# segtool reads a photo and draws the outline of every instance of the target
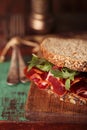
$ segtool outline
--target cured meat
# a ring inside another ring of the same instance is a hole
[[[34,82],[40,89],[44,89],[51,86],[52,88],[53,86],[53,91],[59,95],[63,95],[66,91],[64,85],[59,79],[52,76],[47,77],[48,75],[48,73],[46,72],[41,71],[41,73],[39,69],[39,71],[35,68],[33,68],[29,71],[28,72],[26,67],[25,71],[25,75],[26,73],[27,78]]]
[[[71,86],[70,91],[73,93],[78,94],[76,95],[80,96],[84,98],[87,98],[87,79],[85,78],[86,79],[82,79],[78,82],[72,85]]]
[[[47,73],[39,70],[35,68],[33,68],[29,71],[27,71],[27,67],[24,71],[25,74],[27,78],[35,83],[40,89],[44,89],[48,87],[49,85],[49,83],[45,80],[47,76]]]
[[[61,79],[57,77],[55,77],[49,72],[45,72],[41,70],[40,70],[37,68],[34,67],[30,70],[27,69],[29,68],[25,68],[24,72],[27,78],[32,81],[41,89],[43,89],[50,88],[51,90],[52,91],[59,95],[59,96],[63,96],[64,94],[68,92],[68,90],[65,89],[65,79]],[[87,98],[87,80],[86,76],[80,75],[77,77],[75,77],[74,81],[71,81],[71,86],[69,91],[76,94],[79,96],[84,97],[82,98]]]
[[[52,76],[50,76],[48,80],[51,84],[53,87],[53,91],[59,95],[64,95],[66,91],[64,85],[59,79],[60,78],[56,78]]]

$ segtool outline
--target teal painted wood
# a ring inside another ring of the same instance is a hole
[[[28,92],[29,88],[29,84],[31,83],[28,82],[24,84],[20,83],[16,85],[11,86],[7,85],[6,81],[7,75],[9,68],[10,62],[8,61],[9,62],[0,63],[0,120],[5,120],[18,121],[22,121],[26,120],[25,117],[25,112],[24,108]]]

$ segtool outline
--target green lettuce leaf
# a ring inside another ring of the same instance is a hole
[[[69,90],[70,88],[70,79],[68,78],[67,80],[66,78],[65,85],[66,90]]]
[[[33,54],[32,60],[29,62],[28,70],[29,70],[33,67],[37,67],[39,69],[43,71],[48,71],[46,72],[50,71],[53,65],[54,64],[52,64],[43,58],[40,58]]]
[[[79,74],[77,71],[71,70],[67,68],[62,68],[61,72],[60,70],[51,70],[51,73],[56,77],[57,77],[61,78],[66,79],[65,86],[65,87],[68,91],[70,88],[70,81],[73,81],[75,76]]]
[[[61,69],[63,70],[53,69],[53,64],[43,58],[40,58],[33,54],[32,59],[29,63],[28,70],[29,70],[33,67],[37,67],[39,69],[43,71],[45,71],[49,72],[49,71],[56,77],[58,77],[66,80],[65,83],[65,87],[68,91],[70,88],[70,82],[73,81],[75,76],[79,74],[78,73],[77,71],[74,71],[64,67],[64,68]]]

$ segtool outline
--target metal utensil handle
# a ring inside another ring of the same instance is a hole
[[[28,80],[24,74],[24,69],[26,66],[26,65],[23,58],[19,48],[17,45],[17,50],[18,58],[18,62],[19,74],[19,78],[22,83],[24,83],[28,81]]]
[[[18,65],[17,60],[17,51],[16,46],[13,46],[13,49],[12,54],[10,67],[8,73],[7,80],[7,84],[11,85],[16,84],[19,82],[19,76],[18,67],[17,63]]]

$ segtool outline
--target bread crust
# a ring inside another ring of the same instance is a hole
[[[87,72],[87,61],[85,60],[78,60],[65,55],[66,56],[58,54],[54,53],[53,54],[50,50],[49,52],[45,45],[46,44],[47,44],[48,39],[47,41],[48,37],[47,39],[44,39],[40,47],[41,47],[41,51],[43,55],[44,58],[46,59],[50,62],[56,65],[57,66],[62,67],[66,67],[70,69],[78,71]],[[59,39],[58,36],[56,39],[60,40]],[[55,38],[52,39],[55,40]],[[48,38],[50,39],[50,37]],[[51,43],[50,45],[52,45]],[[61,38],[60,39],[61,41]]]

